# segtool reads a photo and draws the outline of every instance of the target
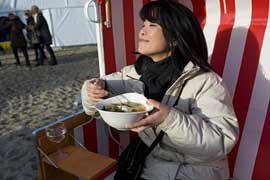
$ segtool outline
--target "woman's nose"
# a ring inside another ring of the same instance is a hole
[[[142,28],[139,33],[139,35],[144,36],[145,34],[145,32],[143,28]]]

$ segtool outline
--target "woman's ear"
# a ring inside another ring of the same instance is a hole
[[[177,46],[178,44],[176,40],[172,40],[174,41],[170,43],[171,48]]]

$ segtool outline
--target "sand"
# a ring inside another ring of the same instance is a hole
[[[32,69],[25,66],[14,66],[15,61],[12,54],[8,53],[4,55],[0,54],[0,60],[2,64],[0,68],[0,180],[32,180],[37,179],[37,163],[34,145],[31,132],[35,129],[65,116],[74,112],[73,103],[76,96],[80,93],[80,89],[83,81],[90,78],[97,77],[99,73],[98,68],[97,50],[95,45],[72,47],[61,49],[55,51],[58,61],[58,65],[54,66],[44,65],[45,66],[34,67],[35,62],[34,60],[33,51],[29,51]],[[21,63],[24,64],[24,58],[21,56]],[[45,60],[45,63],[49,62]]]

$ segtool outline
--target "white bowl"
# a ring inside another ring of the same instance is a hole
[[[125,127],[130,124],[142,118],[148,112],[152,110],[153,110],[153,106],[150,105],[146,103],[148,99],[144,96],[140,94],[136,93],[126,93],[124,94],[123,94],[106,99],[97,103],[95,107],[100,114],[100,115],[106,123],[110,126],[119,130],[129,130]],[[139,103],[145,106],[146,110],[142,112],[116,112],[106,111],[105,112],[104,107],[114,103],[127,102],[127,101],[132,102]]]

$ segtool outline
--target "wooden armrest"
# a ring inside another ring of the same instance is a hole
[[[91,152],[81,148],[69,145],[61,149],[63,152],[67,152],[68,156],[60,161],[58,157],[57,159],[58,153],[56,152],[48,155],[49,158],[55,162],[58,167],[62,170],[71,174],[77,177],[89,180],[95,179],[107,171],[111,168],[116,165],[117,161],[111,158],[98,154]],[[50,163],[45,157],[41,159],[48,164],[50,164]]]

